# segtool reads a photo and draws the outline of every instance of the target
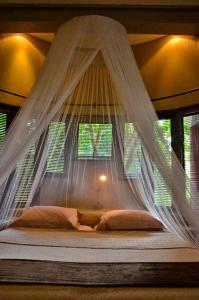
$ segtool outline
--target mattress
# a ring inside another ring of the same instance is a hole
[[[167,232],[136,231],[85,232],[45,229],[11,228],[0,232],[0,282],[17,283],[25,283],[85,285],[108,285],[119,286],[123,285],[138,286],[198,286],[199,270],[199,250],[194,248],[191,244],[182,240],[171,233]]]

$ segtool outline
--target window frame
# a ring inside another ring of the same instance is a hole
[[[184,156],[184,137],[183,122],[183,118],[189,116],[199,113],[199,104],[191,106],[182,108],[174,110],[164,111],[157,112],[159,119],[168,118],[172,119],[171,120],[171,139],[172,137],[171,144],[173,149],[175,153],[183,167],[184,168],[185,167]]]
[[[114,144],[115,139],[116,135],[115,131],[114,120],[112,116],[111,118],[100,116],[92,116],[94,117],[87,116],[83,116],[76,120],[77,129],[75,150],[75,160],[80,161],[85,161],[85,160],[89,162],[98,161],[110,161],[114,160],[115,157],[113,144]],[[110,156],[95,156],[97,157],[85,156],[79,157],[78,154],[79,133],[79,125],[81,124],[111,124],[112,126],[112,140],[111,151],[112,155]]]
[[[159,119],[166,118],[170,118],[171,120],[171,135],[172,139],[171,141],[171,145],[183,168],[185,169],[185,163],[184,142],[184,133],[183,122],[183,118],[186,117],[197,114],[199,113],[199,104],[195,105],[178,109],[175,110],[163,111],[158,112],[158,115]],[[186,184],[185,182],[185,178],[184,176],[184,182],[182,183],[182,187],[184,190],[184,194],[185,192],[185,188]],[[174,210],[173,206],[171,206],[171,209]]]
[[[128,174],[127,173],[125,169],[124,162],[123,163],[123,178],[126,180],[135,180],[139,177],[139,173],[138,175]],[[124,161],[125,147],[125,124],[134,124],[131,122],[123,122],[122,126],[123,124],[123,150],[122,148],[123,154],[122,152],[123,159]],[[140,148],[142,154],[143,150],[142,146],[140,143]],[[141,173],[141,168],[140,171]]]
[[[64,156],[63,168],[63,172],[51,172],[47,170],[47,165],[48,161],[47,160],[46,163],[46,168],[45,177],[49,177],[47,178],[54,177],[64,177],[66,173],[66,162],[65,158],[66,152],[66,141],[65,139],[64,146],[64,154],[63,158]],[[47,130],[45,139],[48,139],[49,131],[49,125]],[[61,123],[65,123],[65,134],[67,130],[67,124],[68,124],[67,120],[64,122]],[[36,148],[37,150],[37,145]],[[59,122],[58,120],[57,122]],[[46,159],[48,160],[48,158]]]
[[[183,117],[194,115],[199,113],[199,104],[173,110],[159,111],[156,112],[159,119],[171,119],[171,144],[174,151],[177,156],[183,167],[185,166],[184,158],[183,133]],[[78,123],[102,123],[102,121],[106,123],[112,123],[112,156],[109,160],[114,160],[114,155],[113,143],[117,142],[115,130],[114,118],[111,115],[110,119],[106,117],[105,119],[101,116],[94,116],[91,118],[87,115],[82,117],[78,119],[80,120],[74,119],[72,127],[70,130],[74,130],[74,126]],[[0,112],[7,114],[7,125],[6,127],[7,131],[12,122],[15,118],[20,108],[21,107],[13,106],[1,103],[0,106]],[[45,172],[47,176],[64,176],[66,173],[66,169],[67,167],[64,159],[64,173]],[[67,153],[67,147],[65,142],[64,153],[64,158]],[[77,151],[75,151],[74,159],[78,159],[77,156]],[[77,149],[78,142],[76,138],[76,143],[75,148]],[[126,179],[132,179],[125,176],[123,177]],[[69,132],[69,140],[71,137],[71,133]],[[82,157],[80,160],[84,160]],[[67,119],[66,122],[67,124]],[[77,137],[78,139],[78,134]]]

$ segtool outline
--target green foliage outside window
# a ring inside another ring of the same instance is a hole
[[[79,123],[78,135],[77,152],[78,158],[99,159],[112,158],[112,145],[113,141],[112,132],[112,124],[95,124]],[[48,138],[50,145],[49,154],[47,160],[47,172],[64,173],[64,152],[65,138],[66,124],[61,122],[56,122],[54,121],[50,123],[49,128]],[[137,134],[132,123],[125,123],[124,130],[124,155],[125,175],[131,177],[138,176],[141,170],[141,159],[142,153],[139,138],[135,139]],[[16,198],[20,201],[26,201],[30,192],[32,181],[35,151],[36,151],[34,144],[27,152],[24,160],[18,163],[16,171],[16,175],[20,181],[20,187],[16,193]],[[190,191],[190,138],[191,115],[183,118],[184,140],[184,149],[185,169],[187,177],[186,184],[188,191]],[[154,166],[155,186],[155,203],[159,205],[171,205],[171,196],[167,190],[163,180],[157,169]],[[167,145],[170,150],[171,146],[171,125],[169,119],[158,120],[158,125],[162,128],[164,137],[167,142]],[[6,132],[7,115],[3,113],[0,113],[0,143],[4,139]],[[134,145],[134,160],[131,160],[132,154],[131,140],[138,140]],[[171,165],[171,158],[167,151],[167,158],[170,165]],[[161,145],[163,152],[165,145]]]
[[[184,164],[186,176],[186,178],[185,182],[187,194],[186,194],[188,201],[190,201],[191,191],[191,126],[192,126],[194,122],[193,123],[194,120],[198,122],[199,118],[199,114],[194,114],[196,115],[183,117],[183,133],[184,137],[183,142],[184,140]]]
[[[191,118],[193,117],[189,116],[183,118],[183,125],[184,143],[184,160],[185,164],[186,180],[185,185],[186,183],[187,196],[189,201],[190,201],[189,196],[190,198],[190,193],[191,185],[190,187],[191,171],[190,161],[191,159],[191,153],[190,136]]]
[[[64,171],[64,148],[65,144],[66,124],[65,122],[52,121],[49,126],[48,139],[49,147],[48,151],[47,166],[47,172],[52,173],[63,173]]]
[[[48,137],[48,141],[49,145],[47,161],[47,172],[62,173],[64,172],[64,155],[65,133],[65,129],[66,123],[52,121],[49,126]],[[26,203],[28,199],[30,193],[34,174],[35,154],[36,148],[33,144],[28,150],[23,160],[19,161],[17,165],[16,172],[16,178],[19,182],[19,184],[16,193],[16,200],[22,202]]]
[[[172,202],[172,197],[171,193],[167,187],[164,180],[158,170],[156,166],[154,166],[154,201],[156,205],[158,205],[171,206]],[[166,143],[162,143],[158,138],[159,145],[161,149],[164,153],[164,157],[166,158],[167,162],[170,167],[172,166],[171,155],[170,156],[171,148],[171,123],[169,119],[161,119],[163,120],[158,120],[158,126],[162,132],[164,139]]]
[[[79,125],[78,136],[78,145],[77,154],[78,158],[82,158],[95,159],[99,158],[103,159],[112,157],[112,140],[113,142],[112,133],[112,124],[108,123],[100,124],[95,123],[91,124],[84,123],[80,123]]]
[[[4,140],[6,133],[7,116],[7,115],[3,113],[0,113],[0,143]]]
[[[124,165],[125,175],[129,178],[131,178],[138,177],[141,171],[141,159],[142,153],[140,140],[138,136],[134,126],[133,123],[125,123],[124,126]]]
[[[141,173],[142,163],[142,150],[141,143],[135,128],[132,123],[125,123],[124,130],[124,165],[125,175],[129,178],[134,178],[138,177]],[[154,172],[153,176],[154,184],[154,201],[156,205],[164,205],[171,206],[171,195],[168,190],[165,183],[156,166],[154,166]],[[161,131],[162,129],[163,136],[167,144],[161,142],[161,141],[157,136],[157,140],[161,149],[165,154],[169,165],[171,166],[171,158],[170,154],[171,148],[171,125],[169,119],[163,119],[158,121],[157,125]]]
[[[28,199],[31,189],[33,179],[34,165],[35,149],[35,145],[32,145],[28,150],[26,153],[24,158],[18,162],[16,169],[16,180],[18,180],[18,186],[15,197],[16,201],[24,202],[25,204]]]

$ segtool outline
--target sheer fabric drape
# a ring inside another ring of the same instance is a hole
[[[76,18],[61,26],[56,35],[42,71],[37,82],[25,104],[10,128],[1,149],[0,170],[1,200],[0,220],[2,227],[7,225],[18,213],[20,208],[36,204],[48,205],[47,197],[51,200],[54,192],[54,203],[64,205],[86,206],[96,198],[95,208],[112,208],[117,207],[143,209],[148,209],[154,215],[161,220],[168,229],[175,232],[182,237],[198,244],[198,236],[199,224],[197,211],[193,210],[187,199],[191,197],[189,191],[185,191],[185,174],[181,165],[165,139],[154,110],[138,69],[124,29],[119,23],[106,17],[98,16],[87,16]],[[156,185],[157,177],[159,192],[164,199],[164,193],[171,198],[172,206],[164,205],[154,202],[154,195],[157,191]],[[89,137],[87,155],[82,154],[84,142],[80,145],[81,131]],[[111,148],[106,148],[106,154],[99,145],[109,133]],[[106,174],[107,181],[103,183],[98,179],[101,174]],[[48,166],[55,156],[54,171]],[[55,134],[51,136],[51,126],[54,126]],[[61,170],[60,160],[65,161]],[[107,124],[104,128],[101,124]]]

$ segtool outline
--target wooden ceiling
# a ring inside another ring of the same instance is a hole
[[[159,44],[164,43],[164,38],[157,40],[164,35],[184,35],[199,36],[199,0],[91,0],[0,0],[0,33],[31,33],[38,38],[51,42],[56,31],[60,24],[74,17],[84,15],[103,15],[113,18],[123,24],[128,33],[131,44],[137,47],[137,52],[144,42],[148,48],[152,47],[153,49],[145,50],[147,59],[145,62],[141,61],[141,70],[147,80],[150,80],[151,76],[149,65],[155,63],[152,58],[154,53],[159,53],[158,57],[164,54],[168,47],[158,47]],[[27,77],[31,74],[36,77],[37,71],[33,69],[37,66],[38,70],[44,58],[42,46],[42,50],[40,54],[43,58],[35,54],[32,60],[38,60],[38,64],[34,63],[32,73],[28,72],[24,76],[25,83],[23,83],[24,91],[21,90],[21,77],[16,75],[17,83],[19,80],[19,85],[15,89],[12,84],[13,80],[7,85],[0,82],[0,87],[25,95],[29,92],[24,88],[30,89],[31,84],[27,83]],[[191,99],[180,99],[178,96],[178,101],[171,100],[172,103],[168,105],[168,100],[161,101],[161,108],[158,107],[158,103],[156,102],[157,109],[164,109],[162,103],[168,107],[172,106],[174,102],[188,106],[193,97],[188,97]],[[184,89],[184,85],[179,79],[175,85],[176,78],[172,81],[173,76],[171,80],[177,91]],[[153,67],[156,76],[155,85],[156,81],[160,81],[160,75],[162,71],[158,69],[159,65]],[[173,93],[172,88],[170,92],[165,88],[166,92],[162,92],[162,96],[168,95]],[[155,43],[157,44],[154,49],[152,43],[145,43],[153,40],[156,39]],[[157,91],[151,91],[152,99],[155,96]],[[4,72],[1,72],[3,79],[8,78],[7,74],[3,76]],[[184,50],[190,48],[190,42],[189,47],[185,46],[182,50],[182,55]],[[196,84],[191,85],[187,88],[195,88]],[[194,103],[198,103],[198,97],[197,95]],[[7,72],[7,64],[3,62],[6,66],[4,71]],[[189,70],[192,74],[192,68],[190,71],[190,64],[188,64]],[[39,53],[36,46],[34,51]],[[193,66],[196,65],[194,58],[193,60]],[[5,94],[2,95],[4,102],[5,100]],[[45,43],[47,48],[49,47],[49,43]],[[178,59],[178,52],[175,59]],[[164,58],[160,60],[166,62]],[[6,104],[11,100],[9,98]],[[194,45],[192,48],[197,49]],[[187,58],[183,61],[187,62]],[[181,61],[181,56],[178,61]],[[181,71],[180,74],[185,74]],[[27,67],[29,66],[27,61]]]
[[[0,31],[9,33],[18,32],[55,32],[60,24],[76,16],[85,15],[103,15],[114,18],[123,24],[129,33],[138,34],[174,34],[199,35],[199,0],[95,0],[91,1],[87,0],[6,0],[0,0]]]
[[[0,0],[0,5],[11,5],[16,6],[27,5],[31,6],[32,5],[42,5],[55,6],[74,5],[78,5],[78,6],[82,5],[91,6],[95,5],[102,6],[111,6],[116,5],[121,6],[149,6],[158,7],[162,6],[179,7],[187,7],[194,6],[194,7],[199,5],[198,0]]]
[[[154,40],[157,39],[164,37],[166,35],[148,34],[128,34],[129,41],[131,45],[134,45],[149,42]],[[44,41],[51,42],[53,41],[55,34],[53,33],[30,33],[30,35],[40,39]]]

